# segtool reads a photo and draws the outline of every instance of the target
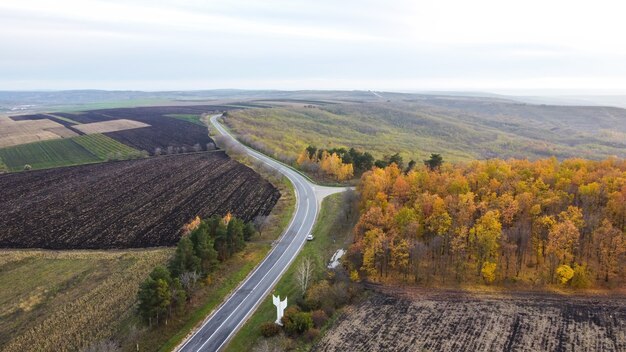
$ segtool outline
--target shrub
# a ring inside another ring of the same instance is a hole
[[[31,170],[32,168],[32,166],[28,164],[25,164],[23,169],[26,171]]]
[[[318,329],[312,328],[307,331],[306,331],[304,335],[304,339],[308,342],[312,342],[313,341],[320,335],[320,330]]]
[[[266,322],[262,324],[261,323],[260,330],[262,335],[267,338],[270,337],[277,335],[280,331],[280,327],[276,324],[273,322]]]
[[[481,270],[481,274],[486,283],[490,283],[494,282],[496,277],[495,272],[496,274],[496,263],[489,262],[485,262]]]
[[[360,281],[360,277],[358,271],[356,270],[352,270],[350,273],[350,277],[351,281],[356,282]]]
[[[328,319],[328,317],[326,313],[322,310],[316,310],[311,313],[311,317],[316,328],[320,328],[325,324]]]
[[[591,282],[589,279],[589,275],[586,266],[582,265],[575,265],[573,269],[573,276],[570,283],[573,288],[587,288],[591,286]]]
[[[574,270],[568,265],[560,265],[556,270],[557,277],[559,280],[560,284],[565,284],[573,278],[574,274]]]
[[[310,313],[299,311],[297,308],[291,307],[286,310],[282,320],[281,320],[284,326],[286,332],[291,335],[301,334],[302,333],[313,327],[313,323],[312,318]]]
[[[296,332],[301,333],[302,333],[308,330],[313,327],[313,321],[311,315],[311,313],[305,312],[298,312],[300,313],[296,313],[293,317],[293,321],[295,329]]]

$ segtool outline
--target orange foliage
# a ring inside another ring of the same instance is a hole
[[[467,280],[480,283],[488,271],[489,281],[513,279],[546,284],[557,281],[556,267],[586,268],[590,276],[604,281],[625,282],[626,268],[626,161],[613,159],[598,161],[572,159],[561,162],[552,158],[537,161],[519,160],[499,160],[477,161],[466,164],[445,164],[436,172],[421,166],[405,175],[394,163],[384,169],[376,168],[363,174],[359,184],[361,217],[355,229],[355,242],[349,252],[353,267],[376,280],[397,276],[417,280]],[[340,163],[334,155],[324,155],[322,169],[332,170]]]

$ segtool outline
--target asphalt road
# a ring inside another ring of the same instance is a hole
[[[343,188],[321,187],[311,183],[303,176],[290,168],[249,148],[244,147],[248,155],[257,159],[276,169],[288,178],[294,186],[296,198],[296,208],[292,219],[286,230],[266,257],[236,290],[229,297],[218,309],[203,322],[202,326],[183,342],[177,350],[186,352],[197,351],[217,351],[224,347],[228,341],[270,292],[273,287],[295,258],[306,241],[307,235],[311,233],[318,213],[322,198],[330,194],[343,191]],[[211,123],[221,134],[231,138],[236,141],[216,120],[222,115],[215,115],[210,118]]]

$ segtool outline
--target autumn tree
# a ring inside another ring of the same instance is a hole
[[[475,250],[475,254],[478,261],[478,270],[480,271],[485,263],[494,261],[497,258],[499,246],[499,242],[502,232],[502,226],[499,219],[500,215],[498,211],[493,210],[488,212],[477,220],[475,224],[470,231],[470,239]]]
[[[414,277],[415,281],[428,280],[444,281],[452,274],[457,281],[486,282],[515,275],[517,281],[537,283],[565,282],[572,287],[580,288],[615,280],[624,283],[623,269],[626,265],[625,241],[626,203],[626,161],[616,160],[594,161],[579,159],[561,161],[552,158],[540,160],[492,160],[455,164],[438,164],[437,168],[415,167],[407,173],[392,163],[364,172],[358,185],[360,217],[354,231],[354,244],[349,248],[347,258],[354,278],[387,279]]]
[[[598,262],[600,263],[602,274],[603,272],[604,280],[608,282],[610,278],[614,276],[618,268],[619,258],[626,253],[626,234],[613,226],[610,221],[605,219],[600,226],[594,233],[594,240],[597,246],[596,250]]]

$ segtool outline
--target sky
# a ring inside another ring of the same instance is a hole
[[[515,1],[505,0],[370,1],[336,0],[299,1],[295,0],[160,1],[22,0],[1,0],[0,5],[0,90],[81,89],[150,90],[191,90],[229,88],[250,89],[352,89],[398,91],[439,90],[509,92],[565,92],[609,94],[626,94],[626,22],[623,18],[626,8],[620,1],[536,0]]]

